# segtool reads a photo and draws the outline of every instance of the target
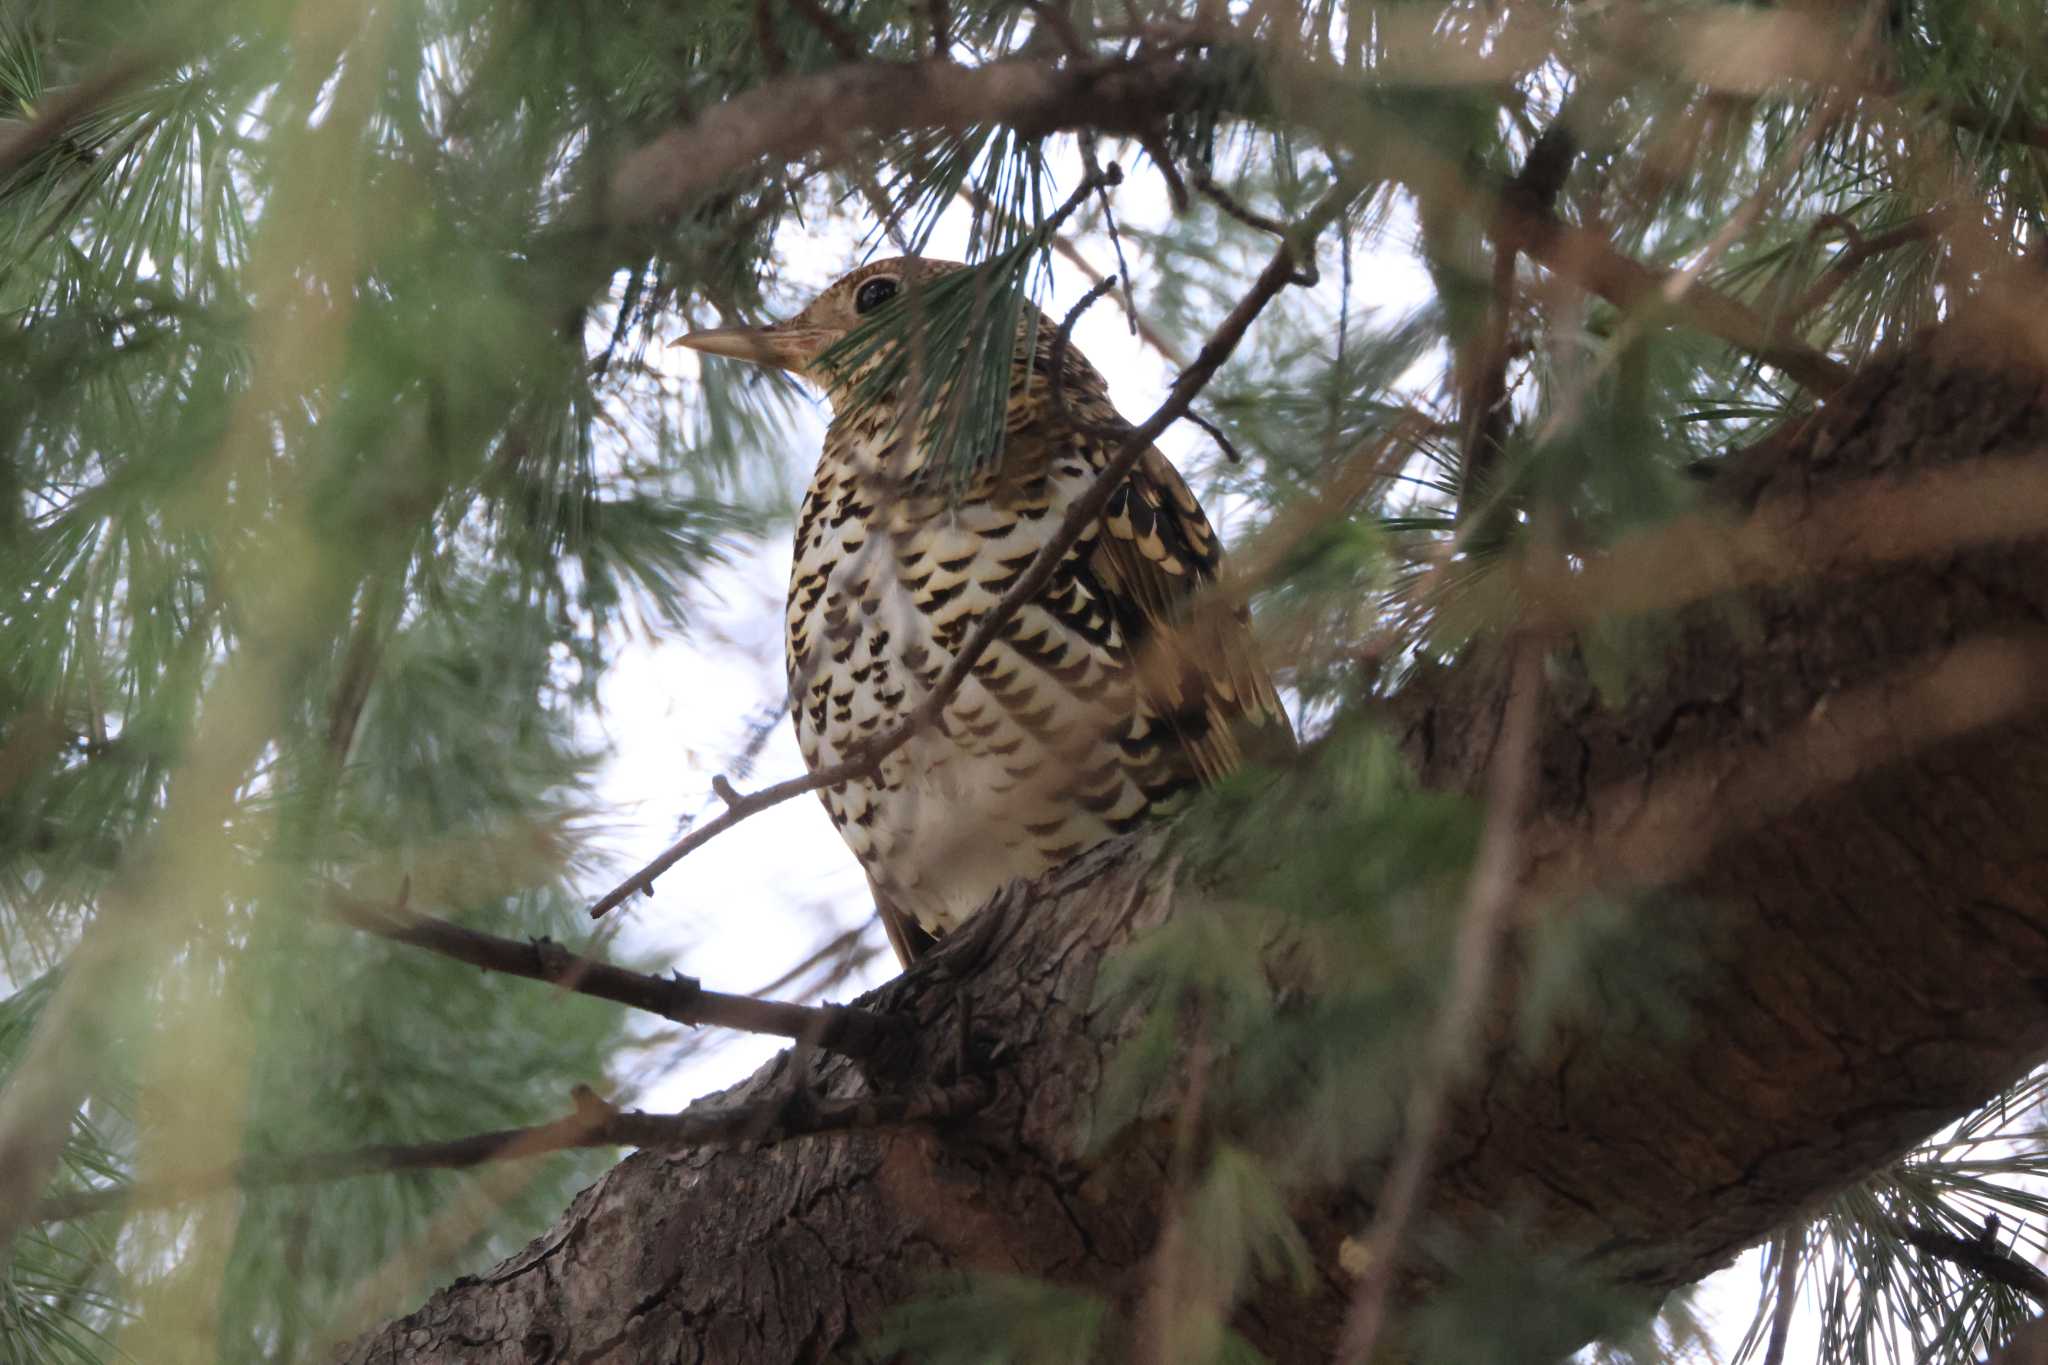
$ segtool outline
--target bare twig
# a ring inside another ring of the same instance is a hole
[[[1876,256],[1915,242],[1932,240],[1941,235],[1947,216],[1943,210],[1935,209],[1921,214],[1874,236],[1864,237],[1849,220],[1830,214],[1816,228],[1839,224],[1850,238],[1850,245],[1841,252],[1799,300],[1787,310],[1787,321],[1796,321],[1809,315],[1828,301],[1864,263]]]
[[[1206,171],[1198,171],[1195,179],[1196,187],[1231,217],[1258,231],[1285,238],[1292,230],[1288,223],[1257,212],[1244,205],[1210,178]],[[1296,279],[1291,282],[1306,286],[1312,286],[1319,282],[1319,273],[1312,259],[1304,262]]]
[[[215,1169],[47,1199],[35,1208],[34,1222],[50,1224],[113,1209],[129,1211],[169,1207],[221,1189],[257,1190],[332,1181],[362,1175],[434,1169],[462,1169],[578,1148],[623,1146],[667,1149],[737,1141],[767,1141],[830,1131],[949,1119],[972,1113],[989,1103],[997,1086],[988,1076],[975,1074],[947,1083],[880,1095],[818,1099],[791,1106],[784,1097],[663,1114],[620,1110],[579,1086],[574,1113],[546,1124],[474,1135],[442,1142],[374,1145],[350,1150],[275,1158],[251,1158]]]
[[[1186,368],[1187,360],[1170,342],[1137,311],[1130,297],[1130,282],[1126,276],[1121,293],[1129,323],[1141,340],[1177,369]],[[1070,237],[1057,232],[1051,239],[1054,250],[1076,267],[1095,285],[1111,278],[1089,261]],[[976,211],[992,216],[1008,216],[1006,210],[995,204],[978,187],[964,186],[959,192]]]
[[[826,1050],[863,1058],[902,1038],[908,1024],[884,1014],[848,1006],[808,1006],[706,990],[693,978],[652,976],[579,955],[547,939],[525,942],[478,931],[449,921],[406,911],[336,900],[336,915],[348,924],[367,933],[437,953],[491,971],[543,981],[577,993],[613,1001],[684,1024],[720,1027],[809,1041]]]
[[[1184,415],[1184,419],[1199,427],[1212,438],[1228,461],[1233,464],[1241,464],[1243,460],[1242,454],[1219,426],[1210,420],[1192,411]]]
[[[1197,170],[1194,176],[1195,187],[1227,214],[1241,223],[1256,230],[1278,236],[1284,236],[1288,229],[1284,222],[1259,213],[1246,206],[1215,182],[1206,170]]]
[[[1084,418],[1072,410],[1066,395],[1066,359],[1071,343],[1072,330],[1085,311],[1116,286],[1117,277],[1113,275],[1100,280],[1071,307],[1056,330],[1048,355],[1048,363],[1051,373],[1049,392],[1050,405],[1057,420],[1073,431],[1114,442],[1123,440],[1130,430],[1128,423],[1120,421],[1100,422]]]
[[[1137,310],[1131,282],[1131,273],[1125,257],[1121,235],[1108,191],[1105,187],[1098,194],[1105,228],[1110,240],[1117,263],[1116,275],[1120,281],[1122,298],[1131,333],[1135,335],[1137,331]],[[1080,141],[1086,167],[1092,177],[1100,174],[1097,159],[1095,134],[1090,130],[1084,132]]]
[[[1404,1107],[1402,1138],[1377,1202],[1374,1220],[1364,1239],[1366,1260],[1340,1340],[1337,1358],[1341,1365],[1365,1365],[1371,1358],[1385,1319],[1401,1243],[1419,1207],[1453,1084],[1463,1069],[1489,999],[1496,958],[1516,893],[1520,828],[1534,783],[1542,652],[1537,639],[1524,632],[1514,637],[1506,710],[1491,761],[1490,796],[1484,830],[1455,944],[1452,981]]]
[[[874,773],[884,758],[936,721],[985,651],[1007,627],[1012,618],[1050,582],[1061,560],[1101,515],[1111,497],[1157,436],[1185,413],[1234,350],[1266,305],[1298,277],[1306,246],[1358,192],[1347,177],[1314,208],[1300,226],[1284,237],[1264,270],[1213,333],[1152,415],[1121,437],[1122,445],[1087,490],[1070,504],[1058,527],[1002,598],[987,611],[923,701],[900,722],[840,762],[740,797],[719,817],[693,831],[597,901],[590,912],[595,918],[645,889],[667,868],[741,820],[796,796]]]

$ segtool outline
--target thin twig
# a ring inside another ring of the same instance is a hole
[[[1847,220],[1830,214],[1815,229],[1838,222],[1850,238],[1850,243],[1786,313],[1788,322],[1795,322],[1808,316],[1832,298],[1862,264],[1876,256],[1915,242],[1932,240],[1940,235],[1947,217],[1943,210],[1935,209],[1921,214],[1872,237],[1865,237]]]
[[[1195,187],[1227,214],[1241,223],[1256,230],[1276,236],[1284,236],[1288,229],[1284,222],[1256,212],[1243,204],[1213,180],[1207,171],[1198,169],[1194,176]]]
[[[1420,1205],[1453,1085],[1464,1069],[1491,993],[1496,960],[1515,897],[1520,828],[1534,782],[1542,651],[1536,638],[1522,631],[1513,638],[1505,713],[1492,757],[1486,823],[1455,945],[1452,982],[1404,1106],[1402,1139],[1378,1199],[1373,1223],[1364,1240],[1367,1260],[1344,1325],[1337,1356],[1340,1365],[1367,1365],[1384,1324],[1401,1244]]]
[[[1072,410],[1067,398],[1065,381],[1067,371],[1066,360],[1071,344],[1071,331],[1085,311],[1114,288],[1118,278],[1113,275],[1097,282],[1067,313],[1055,333],[1048,355],[1048,364],[1051,374],[1049,390],[1050,406],[1056,420],[1072,431],[1110,441],[1121,441],[1129,434],[1129,424],[1119,419],[1105,423],[1084,418]]]
[[[654,879],[680,859],[744,819],[793,797],[873,774],[886,757],[937,720],[983,654],[1014,618],[1051,580],[1063,558],[1099,518],[1111,497],[1157,436],[1187,412],[1269,302],[1297,279],[1308,244],[1358,192],[1348,176],[1319,203],[1296,230],[1283,237],[1267,266],[1209,338],[1153,414],[1122,437],[1122,446],[1086,490],[1069,506],[1057,528],[1016,581],[986,613],[924,700],[906,718],[841,761],[743,796],[717,818],[691,832],[597,901],[589,912],[594,918],[650,887]]]
[[[1191,411],[1184,415],[1184,419],[1201,428],[1215,441],[1228,462],[1241,465],[1244,457],[1217,423]]]
[[[855,1058],[867,1057],[904,1036],[908,1024],[891,1016],[851,1006],[809,1006],[707,990],[693,978],[652,976],[579,955],[547,939],[528,942],[494,935],[431,916],[337,899],[334,913],[351,926],[374,935],[427,950],[492,971],[550,983],[564,989],[630,1006],[683,1024],[720,1027],[814,1042],[820,1048]]]
[[[1099,191],[1099,198],[1105,229],[1109,237],[1117,263],[1116,277],[1120,280],[1122,298],[1131,333],[1135,336],[1137,329],[1137,311],[1132,288],[1130,271],[1125,257],[1122,240],[1107,187]],[[1093,130],[1086,130],[1079,140],[1086,168],[1091,177],[1100,175],[1096,147],[1096,136]]]
[[[113,1209],[129,1211],[169,1207],[208,1193],[232,1188],[247,1191],[325,1182],[362,1175],[436,1169],[462,1169],[578,1148],[622,1146],[669,1149],[738,1141],[769,1141],[830,1131],[950,1119],[971,1113],[987,1105],[997,1089],[992,1078],[976,1073],[948,1083],[877,1095],[806,1100],[793,1106],[784,1097],[663,1114],[619,1110],[579,1086],[575,1113],[549,1123],[421,1144],[380,1144],[342,1151],[279,1157],[253,1157],[215,1169],[47,1199],[37,1206],[33,1221],[46,1225]]]
[[[1141,340],[1177,369],[1184,369],[1189,362],[1172,344],[1136,310],[1129,297],[1130,283],[1126,277],[1122,292],[1129,323]],[[1052,248],[1077,268],[1095,285],[1110,277],[1089,261],[1072,239],[1063,232],[1052,235]],[[982,190],[974,186],[963,186],[959,193],[978,212],[993,217],[1009,217],[1006,210],[993,203]]]

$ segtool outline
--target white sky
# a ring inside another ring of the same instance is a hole
[[[600,788],[613,828],[605,843],[617,853],[606,887],[678,837],[683,819],[718,810],[710,779],[729,770],[753,723],[784,696],[781,616],[791,551],[788,527],[706,581],[691,639],[632,646],[619,657],[602,684],[602,710],[617,747]],[[774,979],[841,931],[873,918],[865,880],[814,797],[802,797],[746,820],[659,878],[654,893],[616,911],[624,954],[672,966],[718,990],[751,991]],[[1163,398],[1174,376],[1169,364],[1128,332],[1116,301],[1104,298],[1075,327],[1075,342],[1109,378],[1113,396],[1126,417],[1141,419]],[[651,1110],[675,1110],[700,1094],[738,1081],[782,1047],[778,1039],[727,1034],[675,1064],[662,1064],[658,1049],[639,1066],[646,1084],[632,1101]],[[1428,276],[1411,253],[1383,248],[1355,262],[1353,307],[1404,313],[1427,298]],[[1761,1252],[1751,1252],[1707,1282],[1700,1301],[1723,1359],[1740,1343],[1756,1301]],[[862,260],[851,229],[816,234],[787,233],[781,249],[786,281],[806,289],[827,283]],[[1157,228],[1170,212],[1155,176],[1139,158],[1114,201],[1121,222]],[[743,792],[804,772],[791,725],[780,719],[750,776],[732,778]],[[818,398],[791,450],[762,450],[761,458],[783,461],[794,488],[808,482],[830,412]],[[1091,281],[1056,254],[1051,290],[1037,301],[1057,318],[1087,290]],[[896,964],[874,925],[870,940],[879,950],[865,972],[835,994],[843,1001],[896,975]],[[943,258],[966,256],[967,212],[957,207],[943,219],[927,251]],[[1184,470],[1207,437],[1185,422],[1165,432],[1158,446]],[[1812,1313],[1804,1313],[1787,1359],[1813,1360],[1817,1347]],[[1115,256],[1105,237],[1080,237],[1080,248],[1101,271],[1115,268]],[[1078,180],[1078,164],[1060,166],[1062,188]],[[1228,508],[1208,511],[1229,534]],[[696,364],[692,353],[675,352],[671,364]],[[1325,288],[1334,290],[1335,269],[1324,270]],[[1145,310],[1140,262],[1138,308]]]

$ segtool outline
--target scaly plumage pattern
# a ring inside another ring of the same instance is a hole
[[[877,781],[852,781],[822,792],[827,811],[868,874],[897,950],[908,961],[925,939],[956,927],[1009,878],[1033,876],[1142,821],[1182,794],[1241,766],[1246,742],[1292,743],[1286,718],[1238,613],[1188,610],[1194,595],[1217,575],[1221,547],[1190,490],[1158,451],[1149,449],[1101,518],[1063,558],[1051,582],[1011,619],[934,725],[885,758]],[[812,769],[839,761],[920,704],[979,621],[1051,537],[1065,510],[1116,453],[1113,441],[1071,429],[1053,409],[1050,328],[1040,327],[1035,356],[1020,356],[1010,385],[1002,457],[962,489],[919,476],[928,460],[917,415],[900,412],[891,397],[853,405],[842,376],[833,397],[839,408],[799,516],[786,620],[787,664],[799,743]],[[767,332],[780,338],[851,327],[857,303],[877,305],[903,280],[959,267],[909,259],[872,263],[835,284],[797,318]],[[1096,424],[1117,420],[1103,378],[1075,349],[1066,351],[1064,397],[1073,413]]]

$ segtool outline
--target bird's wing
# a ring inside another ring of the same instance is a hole
[[[1220,541],[1178,470],[1155,449],[1149,447],[1107,506],[1088,560],[1116,610],[1144,701],[1161,717],[1203,784],[1214,783],[1242,765],[1247,752],[1268,756],[1293,749],[1292,729],[1250,634],[1248,612],[1225,602],[1216,587],[1222,556]],[[1064,404],[1068,411],[1100,430],[1126,426],[1108,397],[1106,382],[1090,363],[1070,349],[1065,358]],[[1066,425],[1052,398],[1049,347],[1042,346],[1033,377],[1033,417],[1054,432]],[[1062,433],[1085,453],[1088,465],[1099,469],[1117,454],[1118,443],[1097,432]]]
[[[1201,507],[1177,471],[1156,449],[1148,449],[1106,508],[1093,551],[1093,567],[1119,602],[1141,694],[1166,722],[1205,785],[1216,782],[1243,765],[1248,750],[1257,755],[1292,749],[1292,730],[1265,666],[1254,650],[1247,612],[1222,600],[1217,584],[1222,548]]]

